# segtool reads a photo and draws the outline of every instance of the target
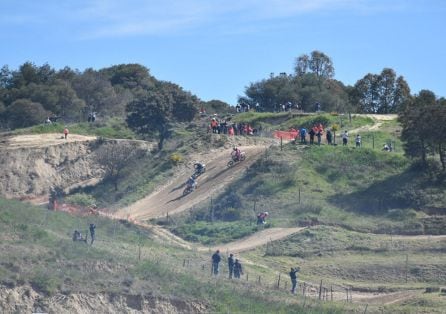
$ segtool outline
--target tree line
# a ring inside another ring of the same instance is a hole
[[[200,109],[216,112],[234,111],[230,104],[217,100],[206,102],[172,82],[158,80],[150,74],[149,69],[139,64],[121,64],[97,70],[91,68],[81,71],[67,67],[57,70],[46,64],[39,66],[27,61],[16,70],[10,70],[7,64],[0,69],[0,130],[22,128],[42,123],[48,116],[65,122],[86,121],[89,113],[96,112],[103,117],[120,117],[125,119],[129,127],[143,137],[158,137],[160,150],[165,140],[170,136],[172,125],[178,122],[192,121]],[[446,100],[442,98],[438,99],[432,91],[424,90],[417,95],[412,95],[408,84],[402,76],[398,76],[393,69],[385,68],[378,74],[367,74],[352,86],[346,86],[340,81],[334,79],[335,69],[331,58],[322,52],[314,51],[309,54],[304,54],[296,58],[293,74],[281,73],[249,84],[245,89],[245,95],[239,97],[239,102],[261,111],[280,111],[280,104],[294,104],[304,111],[314,111],[317,103],[324,112],[375,113],[398,113],[403,127],[402,138],[405,142],[405,149],[408,156],[420,158],[425,163],[429,154],[439,155],[444,170],[446,166],[446,129]]]

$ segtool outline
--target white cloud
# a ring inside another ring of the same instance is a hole
[[[43,20],[47,20],[49,24],[59,25],[71,29],[72,34],[85,39],[108,37],[121,37],[141,35],[170,34],[202,27],[212,27],[215,22],[218,29],[223,29],[227,32],[237,32],[235,28],[243,25],[243,29],[255,29],[251,23],[267,20],[280,19],[306,14],[344,10],[348,10],[362,12],[375,9],[383,5],[388,6],[384,0],[239,0],[235,1],[227,0],[84,0],[61,1],[39,0],[39,5],[31,4],[18,0],[22,4],[17,6],[16,12],[22,12],[7,18],[22,23]],[[393,0],[392,5],[398,3],[404,0]]]

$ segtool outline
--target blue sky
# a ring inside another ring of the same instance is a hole
[[[335,69],[335,78],[351,86],[368,73],[380,73],[383,68],[390,67],[405,78],[414,94],[425,88],[431,90],[438,96],[446,97],[446,40],[446,1],[440,0],[188,0],[0,0],[0,64],[15,69],[28,60],[40,66],[46,62],[57,69],[67,66],[81,70],[91,67],[97,69],[123,63],[139,63],[145,65],[156,78],[175,82],[204,100],[219,99],[235,105],[238,95],[243,95],[245,87],[251,83],[268,77],[270,73],[293,72],[296,56],[316,50],[322,51],[332,58]]]

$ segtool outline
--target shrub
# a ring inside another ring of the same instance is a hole
[[[96,203],[96,202],[95,198],[91,195],[83,193],[79,193],[68,196],[64,199],[69,203],[82,206],[89,206]]]
[[[175,165],[177,165],[183,161],[183,158],[181,154],[177,153],[174,153],[170,155],[170,161]]]

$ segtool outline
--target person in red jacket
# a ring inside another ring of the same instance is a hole
[[[67,127],[66,126],[63,132],[64,133],[64,137],[66,140],[69,132],[69,131]]]

